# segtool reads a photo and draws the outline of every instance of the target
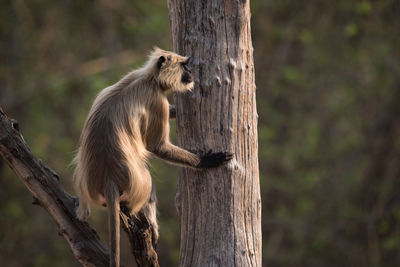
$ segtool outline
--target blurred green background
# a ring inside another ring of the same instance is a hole
[[[252,0],[251,4],[253,45],[256,70],[257,98],[259,118],[259,156],[262,199],[263,266],[400,266],[400,0],[363,1],[347,0],[326,1]],[[2,0],[0,4],[0,105],[9,116],[18,120],[23,134],[34,153],[58,173],[65,188],[71,193],[71,162],[84,120],[95,96],[101,89],[115,82],[128,71],[141,65],[153,44],[171,50],[171,38],[166,1],[100,0],[96,1]],[[31,205],[32,195],[10,169],[0,160],[0,266],[79,266],[64,239],[58,235],[56,226],[42,208]],[[155,159],[152,163],[152,172],[157,186],[161,232],[159,254],[161,266],[176,266],[179,260],[179,227],[174,205],[174,196],[177,186],[177,169]],[[107,214],[102,210],[93,212],[90,221],[102,235],[107,241]],[[123,257],[125,262],[131,261],[130,254],[124,248]]]

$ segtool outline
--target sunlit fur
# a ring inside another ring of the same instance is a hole
[[[128,74],[115,84],[102,90],[95,100],[82,131],[79,148],[75,159],[74,186],[80,198],[80,203],[77,214],[80,219],[86,219],[90,205],[105,205],[104,192],[109,181],[115,183],[123,195],[123,200],[127,202],[127,206],[135,213],[143,207],[149,199],[152,185],[147,163],[150,152],[162,142],[169,139],[169,105],[165,94],[170,91],[180,92],[192,89],[193,83],[182,83],[183,70],[181,65],[188,58],[155,47],[147,62],[143,67]],[[167,59],[158,69],[157,62],[161,55]],[[148,214],[155,217],[155,209]]]
[[[145,66],[128,74],[115,84],[104,89],[96,98],[83,128],[75,161],[76,167],[74,174],[74,185],[80,198],[80,202],[77,212],[78,219],[85,220],[89,213],[90,205],[107,206],[109,214],[110,254],[110,266],[119,266],[120,257],[120,203],[124,202],[133,215],[142,209],[147,216],[154,230],[154,241],[158,240],[158,225],[156,219],[156,199],[147,163],[149,156],[154,155],[173,164],[197,169],[212,168],[218,167],[232,158],[232,154],[224,152],[196,154],[174,145],[169,141],[169,105],[166,94],[171,91],[181,92],[191,90],[193,86],[193,77],[187,65],[188,58],[155,47]]]

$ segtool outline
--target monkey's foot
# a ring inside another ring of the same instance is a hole
[[[88,217],[89,217],[91,212],[90,207],[86,205],[82,205],[82,203],[81,202],[76,210],[76,215],[78,219],[82,221],[86,221]]]

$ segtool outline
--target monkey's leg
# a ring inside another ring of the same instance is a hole
[[[143,206],[142,210],[148,219],[153,228],[153,244],[157,244],[159,236],[158,228],[159,230],[159,228],[157,220],[157,201],[155,188],[153,180],[152,182],[152,189],[150,197],[148,202]]]
[[[211,150],[207,153],[203,155],[199,156],[186,150],[176,146],[168,142],[164,142],[152,151],[154,154],[160,158],[177,165],[181,165],[194,168],[210,168],[217,167],[228,161],[232,158],[232,154],[224,152],[211,153]]]
[[[79,220],[84,221],[89,217],[90,213],[90,207],[87,202],[82,198],[84,197],[79,197],[79,205],[76,211],[76,214]]]

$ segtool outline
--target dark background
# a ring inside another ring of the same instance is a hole
[[[263,264],[268,266],[400,266],[400,16],[400,0],[365,1],[345,0],[328,1],[252,0],[252,29],[256,75],[259,122],[259,157],[262,200]],[[71,162],[84,120],[95,96],[101,89],[117,81],[128,71],[141,65],[154,44],[171,50],[171,38],[166,1],[100,0],[96,1],[2,0],[0,4],[0,105],[8,115],[19,121],[22,132],[32,151],[60,175],[63,186],[71,193]],[[42,208],[30,205],[33,197],[11,170],[0,160],[0,266],[79,266],[66,242],[58,234],[56,226]],[[161,266],[176,266],[179,260],[179,228],[173,200],[177,185],[177,169],[159,161],[152,161],[152,172],[157,186],[161,232],[159,253]],[[107,241],[107,212],[96,210],[89,219],[102,236]],[[124,262],[131,261],[125,248],[123,255]]]

